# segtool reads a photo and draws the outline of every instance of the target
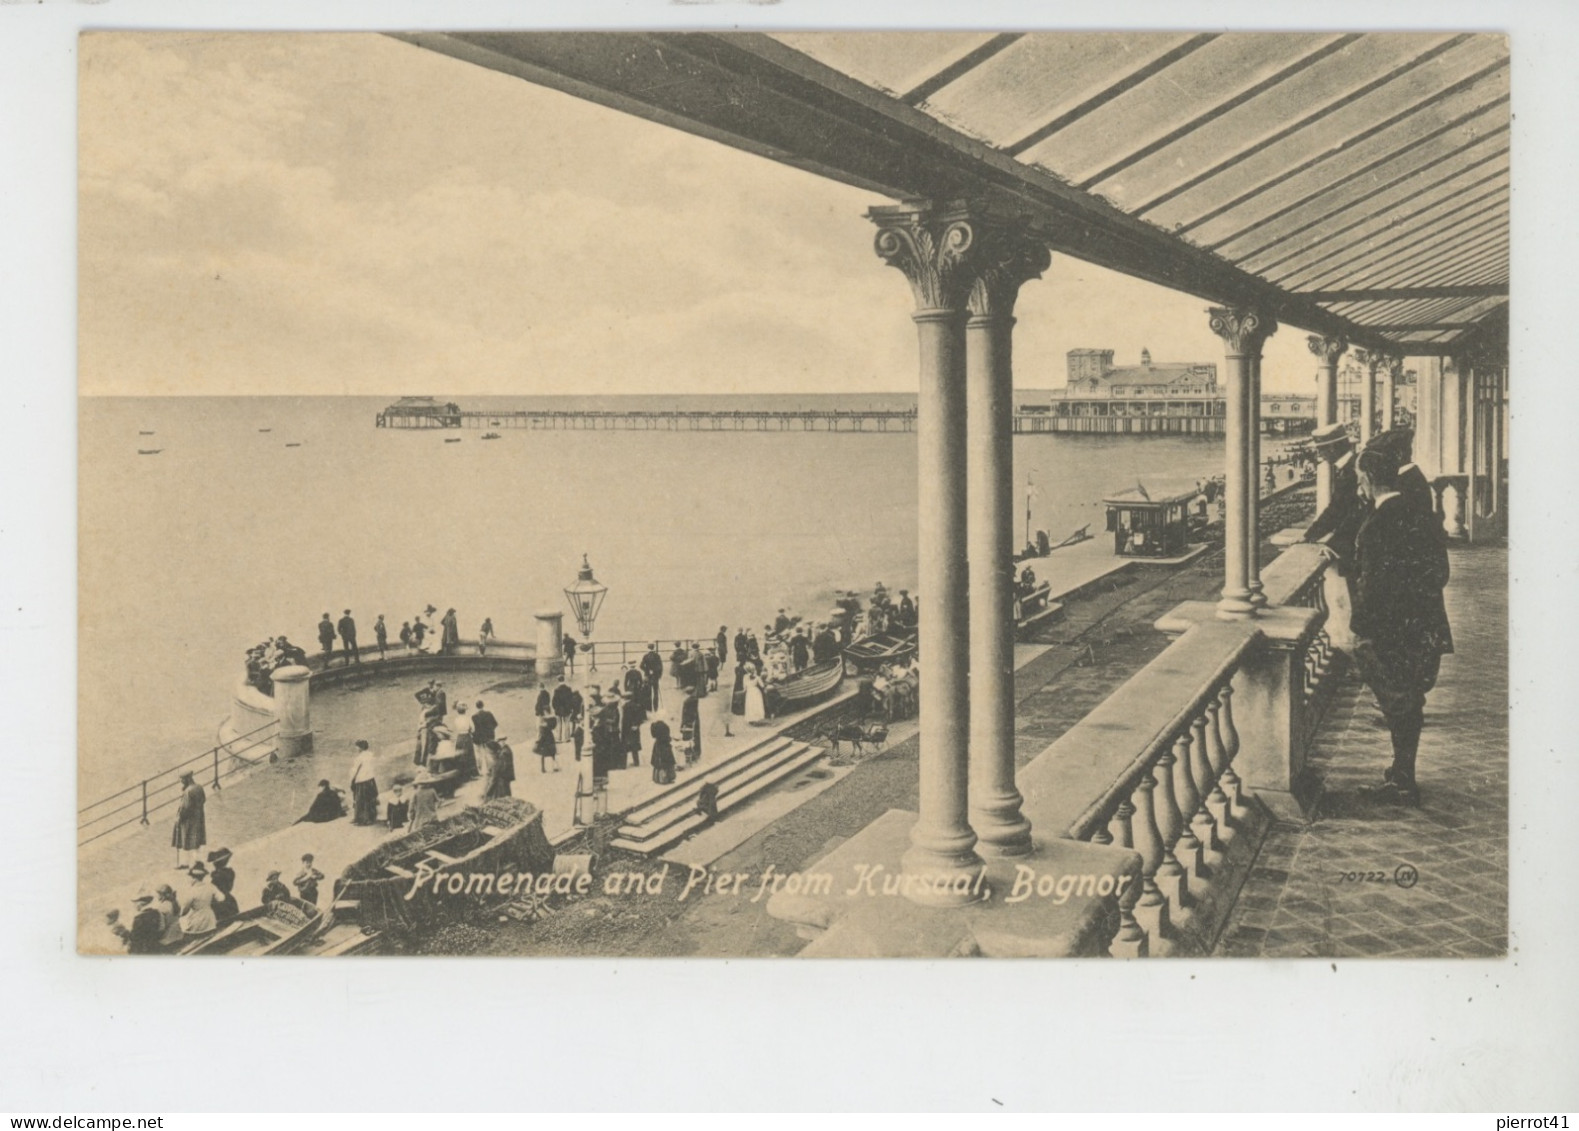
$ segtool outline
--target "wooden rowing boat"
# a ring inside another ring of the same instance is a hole
[[[789,676],[780,682],[769,685],[768,691],[775,693],[775,715],[800,709],[834,692],[840,685],[844,677],[844,665],[842,656],[806,668]]]
[[[843,652],[848,668],[857,673],[866,672],[887,664],[896,663],[907,665],[916,650],[917,642],[914,633],[889,632],[853,641]]]
[[[335,884],[334,923],[355,922],[360,932],[409,931],[432,924],[450,921],[493,894],[468,878],[551,870],[555,853],[542,831],[542,813],[528,802],[513,797],[483,802],[423,828],[386,842],[347,867]],[[465,877],[458,892],[447,885],[450,876]]]
[[[323,915],[317,906],[292,896],[267,902],[240,915],[209,935],[194,941],[180,950],[182,955],[215,955],[249,957],[261,955],[290,953],[319,928]]]

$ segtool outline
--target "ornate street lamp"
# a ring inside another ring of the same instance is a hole
[[[584,553],[582,566],[578,571],[577,580],[564,591],[578,625],[584,637],[590,638],[598,612],[609,588],[597,581]]]

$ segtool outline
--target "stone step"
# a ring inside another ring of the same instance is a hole
[[[690,768],[676,784],[635,806],[624,814],[624,825],[629,826],[651,825],[677,804],[690,805],[706,781],[718,783],[721,790],[727,787],[724,780],[794,746],[796,741],[781,734],[772,734],[763,740],[719,761]]]
[[[737,763],[722,771],[718,769],[698,775],[690,781],[673,787],[659,797],[667,803],[658,808],[649,810],[640,821],[624,821],[618,835],[630,840],[642,841],[694,811],[695,801],[704,783],[711,781],[718,787],[720,798],[772,772],[804,751],[807,744],[786,739],[760,748],[755,758]]]
[[[737,776],[729,788],[721,788],[718,804],[720,818],[753,798],[810,766],[826,755],[821,748],[797,742],[787,757],[776,757],[757,768],[757,772]],[[675,814],[667,824],[646,829],[640,838],[627,835],[631,830],[624,828],[610,843],[614,847],[648,856],[654,856],[667,850],[708,823],[693,808]]]

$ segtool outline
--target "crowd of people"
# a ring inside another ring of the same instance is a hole
[[[215,934],[243,913],[235,891],[236,877],[231,849],[219,847],[179,869],[184,879],[175,884],[164,882],[143,886],[133,898],[130,922],[123,921],[119,908],[105,912],[105,925],[128,954],[172,954]],[[324,874],[315,867],[313,853],[304,854],[289,888],[281,880],[281,870],[268,871],[256,906],[287,899],[310,905],[318,904]]]
[[[269,638],[247,650],[245,665],[247,682],[265,694],[273,696],[273,673],[281,667],[305,664],[307,660],[307,652],[289,641],[285,635]]]
[[[392,642],[389,625],[384,614],[378,614],[373,625],[373,639],[379,661],[386,659],[390,651],[397,648],[405,653],[454,654],[462,647],[457,612],[452,607],[439,616],[436,606],[430,605],[402,623]],[[308,663],[308,653],[282,635],[262,642],[247,651],[246,658],[246,682],[272,696],[274,671],[283,666]],[[345,609],[337,620],[324,611],[317,625],[317,638],[326,667],[338,658],[343,666],[362,663],[358,624],[351,609]],[[485,654],[497,636],[490,616],[478,628],[475,645],[479,654]]]

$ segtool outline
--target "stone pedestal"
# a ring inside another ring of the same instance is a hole
[[[554,610],[543,610],[533,614],[536,621],[536,670],[540,678],[548,679],[561,674],[564,668],[562,614]]]
[[[279,724],[277,748],[281,756],[290,757],[309,752],[313,750],[313,734],[310,716],[310,670],[303,666],[286,666],[272,672],[275,717]]]
[[[920,906],[901,889],[916,878],[899,863],[909,846],[909,829],[916,815],[892,809],[828,855],[805,868],[804,875],[817,878],[795,895],[775,894],[766,906],[772,916],[794,924],[810,944],[800,953],[806,957],[1053,957],[1106,956],[1119,925],[1118,896],[1139,882],[1141,857],[1129,849],[1058,839],[1036,843],[1029,855],[989,858],[964,878],[973,898],[963,906],[943,908]]]
[[[1233,681],[1234,723],[1240,737],[1240,750],[1232,766],[1245,785],[1279,819],[1305,822],[1320,790],[1307,772],[1305,738],[1304,654],[1323,621],[1319,610],[1287,606],[1264,608],[1253,622],[1262,637],[1260,646],[1247,655]],[[1155,623],[1159,630],[1180,635],[1196,624],[1216,618],[1216,607],[1205,602],[1185,602]]]

